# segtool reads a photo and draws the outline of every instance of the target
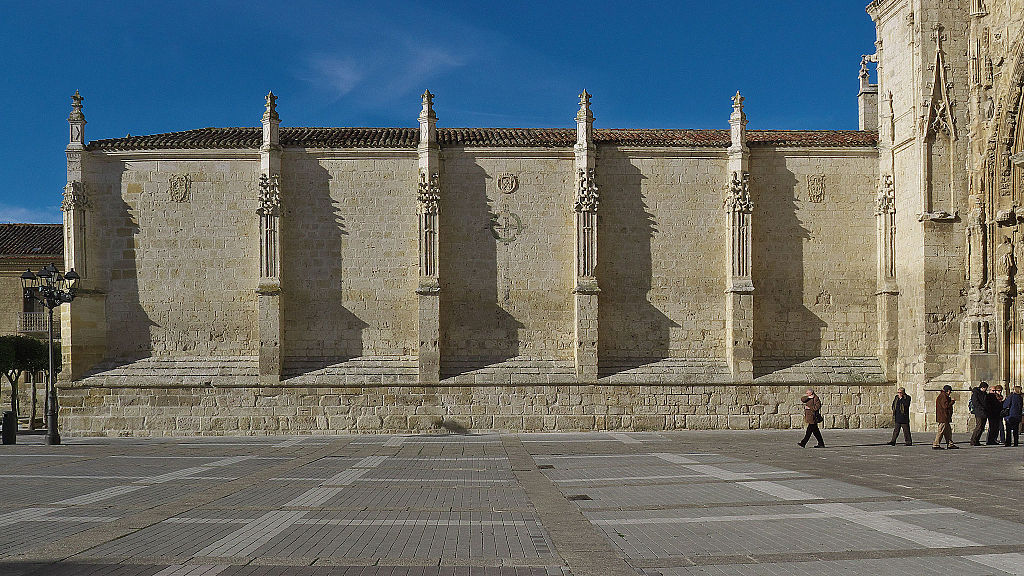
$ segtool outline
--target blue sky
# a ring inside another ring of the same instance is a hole
[[[66,179],[64,153],[71,94],[78,88],[85,98],[87,140],[215,126],[259,125],[264,95],[270,89],[280,96],[278,107],[283,126],[414,126],[424,87],[436,94],[435,107],[441,126],[528,127],[572,125],[580,90],[589,89],[598,127],[725,128],[733,92],[744,92],[750,128],[856,129],[859,55],[873,52],[874,29],[864,10],[867,0],[804,0],[512,2],[470,1],[426,2],[264,1],[109,1],[65,2],[0,0],[0,49],[5,56],[0,91],[0,222],[60,222],[60,194]]]

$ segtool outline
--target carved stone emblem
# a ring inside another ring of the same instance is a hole
[[[830,308],[832,305],[832,296],[827,290],[823,288],[816,297],[815,302],[815,306],[823,308]]]
[[[599,192],[596,184],[595,173],[594,169],[587,169],[579,168],[577,178],[577,193],[575,207],[575,212],[596,212],[599,204]]]
[[[488,226],[493,237],[497,240],[505,244],[509,244],[515,241],[519,235],[525,228],[520,217],[507,209],[503,209],[497,213],[492,215]]]
[[[439,176],[436,171],[428,177],[426,171],[421,171],[417,191],[417,197],[420,207],[421,212],[429,214],[438,213],[440,195],[439,182]]]
[[[820,203],[824,201],[825,191],[825,174],[818,174],[816,175],[807,175],[807,183],[808,201],[815,203]]]
[[[171,201],[180,203],[191,202],[191,188],[192,182],[191,177],[187,174],[182,174],[178,175],[171,175],[169,178],[169,194]]]
[[[727,188],[728,190],[728,196],[725,202],[726,209],[730,212],[751,213],[753,206],[750,196],[749,185],[749,173],[744,172],[742,176],[737,172],[733,172],[731,181]]]
[[[893,179],[892,175],[888,174],[884,174],[881,180],[876,201],[876,207],[875,214],[880,215],[895,212],[895,197]]]
[[[510,194],[516,190],[517,190],[519,184],[518,179],[514,174],[508,173],[501,173],[496,180],[496,185],[498,190],[506,194]]]
[[[75,209],[86,208],[88,205],[88,198],[85,193],[84,186],[81,182],[73,181],[66,184],[63,194],[62,211],[67,212]]]
[[[262,174],[259,179],[259,207],[256,212],[262,216],[277,216],[280,205],[280,197],[279,178],[277,175],[269,176]]]

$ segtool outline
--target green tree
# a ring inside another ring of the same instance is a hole
[[[48,370],[48,350],[44,343],[34,338],[18,335],[0,336],[0,371],[10,383],[12,390],[11,408],[17,417],[19,412],[18,399],[18,382],[24,373],[31,371]]]

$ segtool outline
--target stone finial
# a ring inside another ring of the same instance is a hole
[[[943,32],[944,28],[942,24],[937,22],[932,25],[933,37],[936,43],[936,52],[943,52],[942,43],[946,38]]]
[[[421,97],[422,103],[421,118],[436,118],[433,108],[433,103],[434,95],[429,90],[425,90]]]
[[[85,122],[85,118],[82,110],[84,97],[81,96],[77,89],[75,93],[71,98],[72,100],[72,110],[68,118],[69,122]]]
[[[272,120],[276,121],[280,121],[276,108],[276,102],[278,98],[271,90],[265,97],[265,112],[263,117],[264,121]]]
[[[578,117],[588,117],[591,115],[590,106],[590,100],[592,96],[585,88],[582,93],[578,94],[580,99]]]
[[[70,125],[69,142],[72,145],[84,145],[84,128],[86,121],[82,109],[82,102],[84,99],[77,89],[75,93],[72,97],[72,110],[68,117],[68,121]]]
[[[731,144],[730,151],[740,151],[746,149],[746,136],[745,127],[747,123],[747,119],[743,109],[743,103],[745,99],[738,90],[732,98],[733,104],[733,111],[730,117]]]
[[[590,103],[591,95],[585,88],[579,95],[579,109],[575,119],[577,123],[577,141],[575,147],[580,150],[592,147],[593,143],[593,127],[594,117],[590,108]]]

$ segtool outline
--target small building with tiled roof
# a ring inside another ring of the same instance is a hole
[[[38,335],[46,331],[42,310],[38,308],[35,302],[23,298],[20,275],[27,269],[36,271],[52,263],[63,270],[63,227],[59,224],[0,223],[0,334],[14,334],[18,333]]]

